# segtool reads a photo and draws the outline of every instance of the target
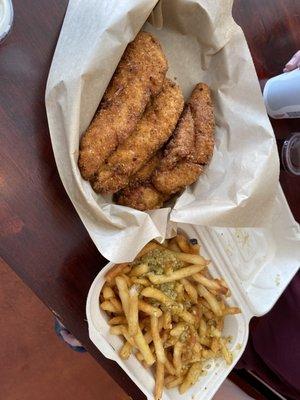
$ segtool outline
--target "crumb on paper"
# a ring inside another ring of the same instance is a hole
[[[281,282],[280,275],[278,274],[276,274],[275,278],[275,282],[276,286],[279,286]]]
[[[248,244],[249,240],[249,233],[244,231],[243,229],[237,228],[235,231],[235,235],[238,240],[240,243],[242,247],[244,247]]]
[[[228,244],[225,248],[225,250],[228,256],[232,256],[234,253],[233,247],[232,246]]]
[[[240,343],[239,342],[236,346],[236,350],[240,350],[242,348],[242,344]]]

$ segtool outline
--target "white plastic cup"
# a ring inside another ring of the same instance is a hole
[[[264,88],[263,95],[267,112],[269,116],[276,119],[289,118],[300,118],[300,70],[297,69],[293,71],[281,74],[268,80]]]
[[[11,0],[0,0],[0,43],[4,40],[10,31],[13,23],[13,6]]]

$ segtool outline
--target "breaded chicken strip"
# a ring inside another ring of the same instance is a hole
[[[175,130],[170,140],[165,149],[159,168],[161,170],[168,170],[175,166],[178,162],[190,156],[194,153],[195,147],[195,135],[194,124],[192,114],[189,106],[185,106],[184,110],[178,122]]]
[[[103,97],[97,112],[92,122],[87,130],[81,138],[79,159],[78,164],[83,178],[88,180],[92,179],[101,164],[109,157],[119,144],[123,143],[134,130],[149,101],[151,96],[155,96],[161,91],[167,69],[167,61],[159,43],[151,34],[144,32],[140,32],[133,41],[127,47]]]
[[[154,187],[161,193],[165,195],[171,195],[176,193],[183,189],[187,186],[193,184],[198,178],[203,171],[203,167],[201,165],[197,164],[187,161],[182,161],[175,165],[172,169],[168,170],[159,170],[154,173],[152,180]]]
[[[129,182],[129,186],[136,186],[141,183],[143,183],[149,181],[153,173],[159,165],[161,160],[162,154],[163,153],[159,150],[148,162],[143,165],[141,169],[138,170],[135,174],[131,176]]]
[[[151,177],[152,184],[149,182],[141,182],[137,187],[129,186],[117,194],[116,199],[118,204],[129,206],[143,211],[161,207],[163,202],[167,200],[174,194],[182,190],[187,186],[195,182],[203,171],[205,165],[210,159],[212,155],[214,143],[214,119],[212,102],[211,101],[209,88],[204,84],[198,84],[195,88],[188,104],[185,108],[170,141],[167,145],[161,162],[159,166],[154,172]]]
[[[159,95],[155,97],[147,107],[142,117],[139,121],[134,132],[130,135],[124,143],[120,145],[117,149],[108,159],[104,165],[100,166],[98,173],[92,183],[93,188],[96,192],[103,193],[113,193],[128,185],[131,176],[135,174],[157,151],[170,137],[175,127],[184,105],[184,101],[182,93],[178,85],[167,78],[163,84],[163,88]]]
[[[144,183],[135,187],[134,186],[130,186],[118,192],[115,196],[115,200],[117,204],[134,208],[143,211],[149,210],[162,207],[163,204],[166,199],[165,196],[158,192],[150,183]]]
[[[195,182],[203,171],[203,166],[208,163],[212,156],[214,144],[214,118],[212,101],[209,87],[203,83],[198,83],[193,91],[189,102],[180,120],[172,138],[167,147],[161,164],[154,173],[152,177],[152,182],[155,188],[163,194],[170,195],[179,191],[191,184]],[[195,137],[192,152],[190,149],[191,136]]]
[[[208,163],[212,157],[214,146],[214,134],[215,124],[213,106],[211,92],[209,86],[203,83],[198,83],[192,93],[189,103],[194,123],[195,133],[195,148],[194,155],[191,159],[193,162],[204,165]]]

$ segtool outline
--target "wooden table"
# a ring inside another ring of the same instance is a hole
[[[49,68],[67,4],[67,0],[14,0],[15,20],[12,33],[0,48],[0,130],[1,134],[0,159],[0,190],[1,196],[0,211],[1,257],[74,334],[97,360],[134,399],[144,398],[138,389],[116,365],[103,357],[89,340],[85,315],[85,301],[88,290],[94,278],[105,262],[90,239],[64,190],[57,172],[53,156],[47,124],[44,102],[45,86]],[[235,0],[234,15],[237,21],[243,28],[252,53],[259,78],[264,79],[280,73],[284,64],[300,46],[300,3],[295,0]],[[296,219],[300,221],[300,187],[300,179],[281,172],[281,183]],[[277,138],[283,138],[290,132],[297,130],[298,120],[273,122]]]

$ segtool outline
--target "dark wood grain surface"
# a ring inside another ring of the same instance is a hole
[[[138,389],[116,365],[103,357],[89,341],[85,316],[85,303],[87,292],[94,278],[105,262],[94,246],[65,192],[59,178],[53,156],[47,124],[44,103],[44,93],[48,72],[68,0],[14,0],[15,18],[12,33],[0,47],[0,132],[1,136],[0,155],[0,251],[3,259],[82,342],[89,351],[126,391],[135,399],[143,398]],[[280,72],[284,64],[300,46],[300,2],[289,0],[236,0],[234,7],[234,16],[245,32],[253,57],[259,78],[266,79]],[[281,173],[281,183],[296,219],[300,221],[300,190],[299,179]],[[297,130],[298,120],[277,122],[273,125],[278,138],[283,138],[290,132]]]

